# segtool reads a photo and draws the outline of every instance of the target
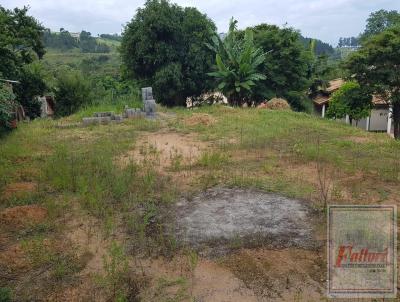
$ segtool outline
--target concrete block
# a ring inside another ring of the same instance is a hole
[[[144,104],[145,108],[146,117],[155,117],[156,113],[156,103],[154,99],[150,100],[146,100]]]
[[[111,112],[96,112],[98,113],[94,113],[94,117],[113,117],[111,116],[115,113]]]
[[[83,125],[86,126],[94,125],[99,124],[98,118],[94,117],[90,117],[88,118],[83,118],[82,121]]]
[[[99,117],[97,118],[100,124],[109,124],[111,121],[111,116],[107,116],[105,117]]]
[[[142,99],[144,103],[146,100],[150,100],[154,99],[153,96],[152,87],[144,87],[146,88],[142,88]]]

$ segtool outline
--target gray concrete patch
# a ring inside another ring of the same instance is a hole
[[[176,212],[176,225],[175,230],[177,238],[182,243],[195,247],[203,245],[210,246],[215,246],[227,244],[241,240],[245,246],[263,245],[275,248],[296,247],[310,248],[314,246],[311,209],[305,202],[273,194],[255,190],[220,188],[214,188],[196,196],[191,200],[181,200],[177,205]]]

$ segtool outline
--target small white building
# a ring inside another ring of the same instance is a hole
[[[374,95],[372,102],[374,107],[372,109],[369,117],[362,119],[358,121],[352,121],[352,125],[366,130],[367,131],[383,132],[392,133],[392,124],[391,109],[388,103],[378,96]],[[345,82],[341,79],[337,79],[329,82],[328,88],[322,91],[313,99],[314,105],[314,112],[321,117],[325,117],[327,108],[328,110],[330,99],[332,94],[340,88]],[[348,116],[342,121],[348,124],[351,122]]]

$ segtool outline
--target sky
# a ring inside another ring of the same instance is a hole
[[[318,38],[335,46],[340,37],[357,36],[364,29],[366,20],[370,13],[380,9],[393,10],[400,10],[400,0],[173,0],[177,5],[195,7],[207,14],[217,25],[219,32],[227,32],[229,20],[232,16],[239,21],[239,27],[243,28],[262,23],[275,24],[279,26],[286,25],[298,29],[306,37]],[[25,5],[30,5],[30,14],[37,18],[44,26],[52,30],[57,31],[62,27],[72,32],[88,31],[95,35],[103,33],[121,33],[124,25],[132,19],[138,8],[144,6],[145,0],[0,0],[0,4],[6,8],[21,7]]]

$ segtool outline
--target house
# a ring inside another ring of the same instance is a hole
[[[367,131],[384,132],[391,133],[392,127],[391,109],[389,104],[384,100],[378,96],[374,95],[372,100],[373,106],[369,117],[362,119],[358,121],[352,121],[352,125],[366,130]],[[343,79],[337,79],[330,81],[328,87],[320,92],[313,100],[314,106],[314,110],[315,114],[324,118],[326,114],[332,94],[340,88],[345,82]],[[348,124],[350,123],[350,119],[347,115],[342,121]]]

